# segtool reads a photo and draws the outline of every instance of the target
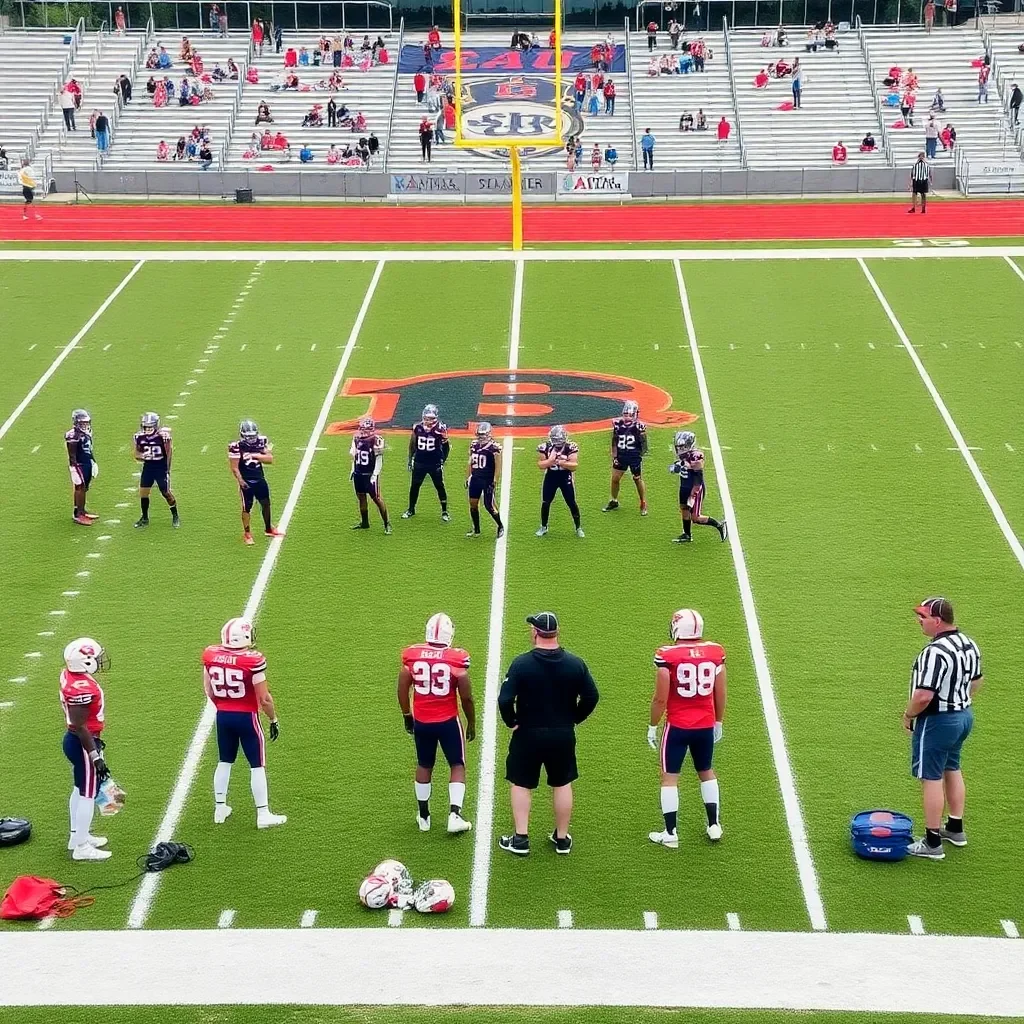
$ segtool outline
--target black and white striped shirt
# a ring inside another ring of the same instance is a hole
[[[924,182],[930,180],[930,169],[926,161],[919,160],[913,166],[911,172],[911,180],[915,182]]]
[[[976,643],[957,629],[936,636],[924,648],[915,661],[911,674],[911,692],[919,688],[934,692],[931,701],[921,714],[925,716],[963,710],[971,705],[971,684],[982,677],[981,654]]]

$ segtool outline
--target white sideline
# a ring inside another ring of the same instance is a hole
[[[1022,569],[1024,569],[1024,546],[1014,532],[999,503],[982,473],[972,452],[929,375],[922,361],[864,260],[858,257],[858,262],[871,288],[882,307],[890,323],[913,363],[947,428],[985,499],[1004,537]],[[1019,274],[1021,270],[1011,263]]]
[[[0,961],[4,966],[0,1005],[119,1005],[204,1004],[397,1005],[592,1005],[882,1011],[908,1014],[1024,1015],[1024,943],[1006,938],[795,932],[550,929],[538,930],[443,929],[444,957],[423,957],[423,929],[367,927],[348,929],[77,931],[0,932]],[[87,986],[55,984],[89,950],[102,950],[103,969],[92,972]],[[971,969],[944,971],[939,984],[934,970],[922,970],[922,964],[969,964]],[[714,970],[666,970],[666,964],[713,964]],[[381,984],[381,964],[402,965]]]
[[[508,537],[510,526],[510,499],[512,480],[513,437],[507,434],[503,439],[499,510],[505,529],[505,535],[496,542],[493,565],[480,759],[474,846],[469,903],[469,921],[471,926],[480,927],[485,924],[492,848],[497,736],[497,702],[502,670],[502,644],[504,617]],[[510,371],[518,370],[523,290],[524,264],[521,260],[516,262],[510,322],[508,367]]]
[[[339,363],[302,457],[278,523],[278,527],[284,534],[293,515],[326,424],[386,261],[382,258],[377,263]],[[190,742],[164,814],[152,844],[171,840],[182,815],[202,757],[203,751],[215,723],[215,709],[211,703],[206,702]],[[279,537],[271,539],[241,617],[252,621],[258,613],[284,539]],[[163,877],[161,873],[148,873],[143,876],[129,912],[127,926],[131,929],[143,928]]]
[[[717,431],[709,391],[697,340],[680,262],[676,260],[674,264],[684,320],[701,399],[703,412],[725,516],[729,527],[729,539],[773,760],[781,793],[801,888],[812,928],[818,931],[827,929],[826,917],[786,743],[739,533],[738,523],[725,470],[724,456]]]
[[[150,262],[373,262],[385,261],[418,262],[596,262],[604,261],[641,262],[680,260],[689,261],[762,261],[884,259],[964,259],[1024,257],[1024,246],[979,246],[956,248],[940,246],[914,248],[821,246],[816,248],[626,249],[535,249],[518,252],[502,249],[464,250],[284,250],[199,248],[176,250],[36,250],[0,249],[0,262],[74,262],[78,261],[99,262],[138,260]]]
[[[0,440],[4,437],[23,412],[61,365],[143,266],[145,261],[135,254],[127,258],[138,261],[103,302],[81,329],[61,351],[25,397],[0,427]]]

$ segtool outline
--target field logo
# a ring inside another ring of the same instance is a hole
[[[625,400],[638,401],[645,421],[652,426],[681,426],[697,420],[695,413],[671,410],[672,398],[667,392],[653,385],[627,378],[596,373],[554,370],[479,370],[427,375],[389,380],[352,378],[345,381],[341,394],[345,397],[369,396],[369,406],[364,414],[373,417],[383,432],[407,431],[419,418],[425,405],[437,404],[452,436],[472,436],[479,421],[491,421],[496,434],[529,437],[544,436],[552,425],[562,424],[575,433],[608,429],[610,420],[619,415]],[[354,431],[359,418],[328,425],[327,434],[339,434]]]

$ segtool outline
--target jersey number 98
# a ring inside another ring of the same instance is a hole
[[[676,669],[677,693],[680,697],[687,698],[698,696],[707,696],[713,692],[716,673],[716,665],[708,660],[694,664],[687,662],[679,664]]]
[[[242,699],[245,695],[244,673],[239,669],[214,665],[207,668],[212,692],[219,698]]]
[[[451,667],[444,663],[431,663],[424,661],[418,661],[413,663],[411,671],[413,678],[415,692],[422,695],[433,695],[439,697],[447,696],[451,689]]]

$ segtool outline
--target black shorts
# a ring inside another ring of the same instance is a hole
[[[556,472],[547,471],[544,476],[542,488],[542,501],[549,504],[560,490],[566,502],[571,506],[576,503],[573,475],[562,471]]]
[[[418,766],[430,770],[434,767],[438,744],[450,767],[465,765],[465,744],[461,721],[457,716],[446,721],[429,723],[414,721],[414,735]]]
[[[714,728],[688,729],[667,725],[663,733],[661,747],[661,759],[662,769],[665,774],[674,775],[679,774],[687,751],[690,752],[695,771],[702,772],[710,770],[712,766],[714,742]]]
[[[483,499],[485,507],[489,508],[493,507],[494,494],[495,484],[493,479],[489,480],[475,477],[470,477],[468,492],[470,499]]]
[[[26,204],[31,204],[34,199],[34,189],[33,189],[24,185],[22,191]]]
[[[929,181],[914,181],[912,184],[912,188],[913,194],[927,195],[929,190]]]
[[[270,498],[269,485],[265,479],[256,481],[246,481],[248,486],[245,488],[240,488],[240,496],[243,510],[248,513],[255,502],[266,503]]]
[[[77,463],[77,465],[82,477],[83,482],[81,486],[84,490],[88,491],[93,474],[93,464],[91,460]]]
[[[703,482],[695,486],[689,481],[680,481],[679,503],[681,508],[687,508],[687,502],[692,498],[694,503],[689,509],[689,513],[692,518],[698,518],[702,513],[702,505],[705,491]]]
[[[617,457],[613,459],[613,469],[622,472],[629,471],[634,478],[639,478],[642,473],[642,459],[621,459]]]
[[[512,733],[506,760],[506,780],[512,784],[532,790],[539,785],[541,767],[545,768],[549,787],[556,788],[569,784],[579,777],[575,749],[576,742],[574,728],[546,729],[525,729],[521,728]]]
[[[375,499],[379,498],[379,482],[372,479],[371,474],[360,474],[358,473],[353,475],[352,479],[356,495],[366,494]]]
[[[163,493],[168,492],[168,466],[166,460],[143,461],[139,487],[144,488],[149,488],[156,486]]]

